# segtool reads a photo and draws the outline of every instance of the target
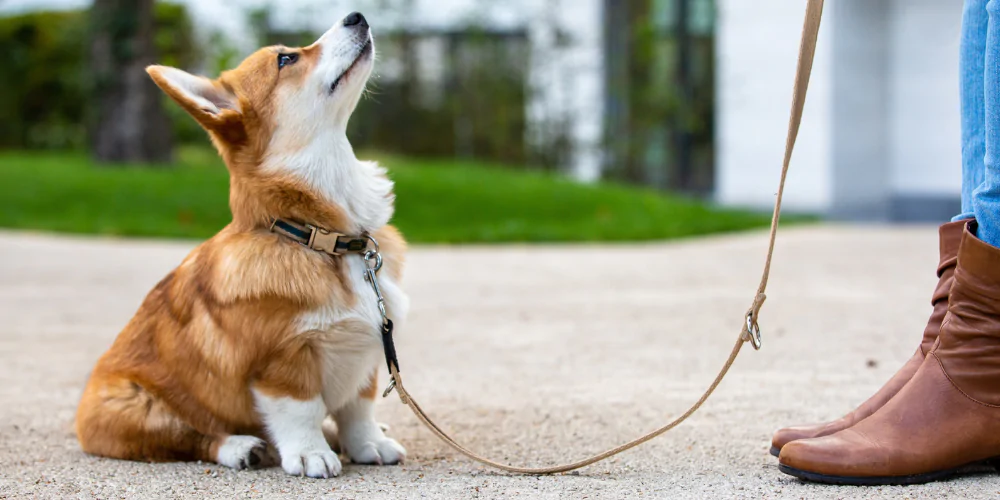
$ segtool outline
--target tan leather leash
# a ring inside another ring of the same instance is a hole
[[[781,208],[782,197],[787,173],[801,121],[813,61],[823,8],[824,0],[808,0],[801,40],[782,170],[771,223],[769,245],[762,278],[752,305],[746,313],[746,319],[736,343],[723,367],[703,395],[684,413],[669,423],[647,434],[622,445],[591,457],[573,463],[541,468],[516,467],[499,463],[486,458],[466,448],[454,440],[431,419],[426,414],[405,388],[395,360],[394,347],[391,357],[391,321],[389,325],[389,337],[386,346],[388,364],[392,379],[385,396],[395,387],[402,402],[407,405],[421,422],[446,443],[459,452],[476,461],[508,472],[539,475],[566,472],[586,466],[618,454],[648,441],[674,428],[698,410],[714,391],[723,379],[736,359],[744,343],[750,341],[756,350],[761,346],[760,332],[757,322],[760,309],[766,297],[765,293],[771,265]]]

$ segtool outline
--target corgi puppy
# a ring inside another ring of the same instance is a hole
[[[373,68],[375,45],[367,20],[355,12],[334,25],[313,44],[305,48],[266,47],[249,56],[238,67],[213,80],[168,67],[152,66],[146,70],[158,86],[206,129],[229,170],[232,222],[189,254],[178,267],[157,284],[93,370],[79,404],[75,428],[83,451],[94,455],[140,461],[204,460],[239,469],[261,465],[274,454],[287,474],[325,478],[339,475],[341,463],[322,430],[327,415],[336,423],[339,449],[354,463],[388,465],[402,462],[405,448],[385,435],[372,416],[382,352],[380,314],[375,294],[365,278],[366,264],[361,254],[329,255],[269,230],[273,221],[280,218],[348,235],[371,235],[378,241],[384,265],[378,276],[388,313],[398,328],[407,311],[407,299],[399,287],[406,243],[389,222],[394,210],[393,184],[377,164],[357,160],[345,134],[348,121],[360,98]]]

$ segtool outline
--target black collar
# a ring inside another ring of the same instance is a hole
[[[337,256],[349,253],[363,253],[368,249],[369,238],[365,235],[353,236],[335,232],[309,224],[303,224],[280,218],[275,218],[270,227],[270,231],[282,235],[299,243],[313,250]]]

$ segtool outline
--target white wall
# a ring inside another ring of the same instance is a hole
[[[717,0],[717,32],[716,180],[716,198],[721,204],[767,208],[773,205],[782,160],[796,61],[805,3],[797,0]],[[825,210],[831,203],[831,54],[831,46],[827,41],[832,23],[828,17],[822,26],[810,89],[800,134],[789,175],[784,202],[788,209],[808,211]]]
[[[831,36],[821,41],[832,48],[832,128],[831,167],[833,180],[831,206],[825,209],[839,218],[886,218],[890,212],[890,124],[886,114],[889,108],[889,83],[887,78],[890,53],[887,41],[892,38],[887,28],[891,10],[890,2],[865,0],[838,0],[826,4],[826,16],[832,23]]]
[[[958,63],[959,41],[963,3],[958,0],[893,0],[890,17],[889,76],[891,88],[889,103],[891,183],[898,196],[958,196],[961,189],[961,150]]]
[[[787,186],[786,207],[851,218],[909,218],[916,211],[926,218],[943,218],[960,194],[960,141],[958,91],[958,44],[962,5],[959,0],[835,0],[827,3],[804,121]],[[717,199],[724,204],[765,208],[773,204],[774,180],[779,167],[789,96],[804,5],[802,0],[719,0],[718,59]]]

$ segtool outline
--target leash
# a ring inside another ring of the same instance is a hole
[[[756,351],[761,348],[762,341],[758,322],[760,310],[766,298],[766,292],[780,216],[782,199],[787,174],[801,122],[808,85],[813,63],[824,0],[808,0],[800,46],[782,168],[769,234],[769,244],[762,277],[752,304],[746,313],[744,323],[731,353],[713,381],[701,396],[689,409],[669,423],[631,441],[593,456],[571,463],[539,468],[511,466],[491,460],[466,448],[452,438],[428,416],[404,386],[392,337],[393,324],[386,315],[377,279],[377,273],[382,263],[377,243],[370,235],[354,238],[307,225],[304,227],[280,219],[272,225],[272,231],[280,232],[316,250],[323,251],[332,255],[343,255],[354,241],[374,242],[374,249],[352,247],[350,251],[362,254],[366,265],[365,276],[378,300],[379,308],[383,320],[382,335],[386,361],[391,379],[382,397],[388,396],[395,388],[402,403],[406,405],[423,424],[448,445],[469,458],[486,465],[512,473],[543,475],[565,472],[584,467],[631,449],[675,428],[698,410],[711,395],[724,378],[740,353],[744,343],[750,342]],[[301,233],[289,236],[288,227],[298,229]],[[313,246],[314,242],[323,239],[328,242]],[[323,236],[317,240],[316,234]]]

